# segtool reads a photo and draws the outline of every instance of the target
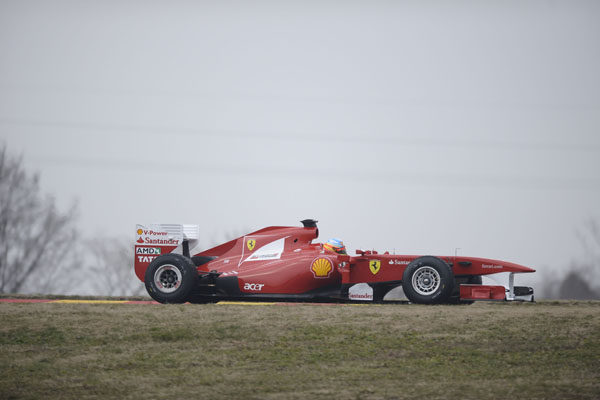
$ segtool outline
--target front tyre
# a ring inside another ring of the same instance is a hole
[[[431,256],[425,256],[414,260],[408,265],[404,272],[402,280],[402,285],[404,293],[411,302],[421,304],[436,304],[446,302],[452,293],[454,285],[454,279],[453,274],[448,264],[439,258]]]
[[[190,294],[197,284],[198,274],[196,268],[190,259],[179,254],[173,254],[171,253],[160,256],[153,260],[147,269],[145,275],[145,284],[148,294],[156,301],[162,303],[183,303],[187,301]]]

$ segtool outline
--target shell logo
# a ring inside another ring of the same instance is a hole
[[[325,258],[318,258],[313,261],[311,266],[311,270],[316,278],[327,278],[330,274],[333,269],[332,263],[329,259]]]
[[[137,229],[137,235],[142,235],[143,231],[142,229]]]

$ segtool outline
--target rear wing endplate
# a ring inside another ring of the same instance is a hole
[[[160,255],[175,252],[181,252],[185,257],[190,257],[190,249],[192,249],[198,244],[199,238],[199,225],[187,224],[150,224],[148,225],[136,224],[135,257],[134,263],[136,275],[143,281],[145,272],[148,266],[154,259]]]

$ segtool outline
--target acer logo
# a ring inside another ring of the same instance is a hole
[[[244,288],[244,290],[257,291],[262,291],[264,284],[250,283],[245,283]]]

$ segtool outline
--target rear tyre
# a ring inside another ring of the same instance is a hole
[[[148,294],[156,301],[162,303],[182,303],[186,302],[190,294],[197,284],[198,276],[197,270],[191,260],[183,255],[170,253],[160,256],[153,260],[147,269],[145,275],[145,284]]]
[[[452,293],[454,285],[454,279],[452,271],[447,263],[437,257],[429,256],[425,256],[414,260],[408,265],[403,274],[402,285],[405,295],[412,303],[425,304],[437,304],[446,302]]]

